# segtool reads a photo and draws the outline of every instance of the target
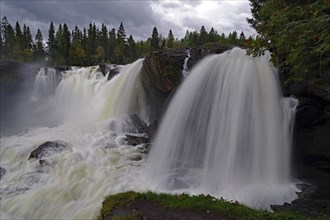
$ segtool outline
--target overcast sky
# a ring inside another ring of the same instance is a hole
[[[100,27],[102,23],[106,24],[109,29],[114,28],[118,29],[120,22],[123,22],[127,36],[132,35],[136,40],[145,39],[151,36],[152,29],[155,25],[161,35],[166,36],[171,28],[176,38],[184,37],[186,30],[199,30],[203,24],[208,32],[213,27],[220,33],[224,32],[226,34],[235,30],[238,32],[244,31],[247,36],[256,33],[246,22],[246,18],[251,16],[249,2],[248,0],[210,0],[206,1],[196,0],[192,1],[184,0],[155,0],[151,1],[139,0],[53,0],[0,0],[0,10],[1,18],[5,16],[13,26],[17,20],[21,26],[26,23],[30,28],[34,37],[38,28],[42,31],[44,38],[47,40],[49,25],[52,20],[56,29],[60,23],[66,23],[71,31],[76,24],[81,28],[88,27],[90,21]]]

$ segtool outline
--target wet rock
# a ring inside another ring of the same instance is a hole
[[[127,134],[124,135],[127,137],[127,143],[128,145],[132,145],[134,146],[146,143],[149,143],[150,139],[146,137],[142,136],[138,136]]]
[[[146,133],[148,137],[148,138],[153,139],[156,133],[158,125],[158,122],[156,121],[154,121],[148,125],[146,129]]]
[[[145,133],[147,128],[147,125],[138,115],[134,114],[132,115],[125,115],[123,116],[119,119],[110,121],[109,126],[110,129],[117,132],[118,133]]]
[[[102,63],[98,65],[100,69],[100,70],[104,77],[105,76],[109,73],[108,77],[108,81],[109,80],[119,73],[121,68],[121,66],[119,66],[112,64],[111,64]]]
[[[60,152],[66,149],[68,145],[66,142],[60,141],[48,141],[42,144],[34,150],[31,153],[28,159],[42,159],[40,158],[51,156],[52,154]]]
[[[1,167],[0,168],[0,179],[5,175],[7,171],[5,171],[7,170]]]
[[[142,155],[137,153],[135,154],[129,155],[128,159],[131,160],[135,161],[139,161],[143,159]]]

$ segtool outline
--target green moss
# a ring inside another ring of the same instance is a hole
[[[112,212],[115,208],[122,207],[131,202],[135,200],[144,200],[149,201],[156,202],[166,207],[171,208],[189,208],[203,210],[207,210],[218,213],[222,215],[228,216],[235,219],[248,220],[269,220],[298,220],[317,219],[302,215],[298,213],[288,212],[279,212],[273,213],[265,211],[260,211],[252,209],[240,204],[228,202],[223,199],[217,199],[213,197],[208,195],[190,196],[186,194],[177,195],[161,194],[157,194],[150,192],[143,193],[129,192],[108,196],[103,203],[103,205],[99,219],[103,219]]]
[[[127,193],[122,193],[111,196],[109,196],[103,201],[102,206],[101,212],[99,218],[100,219],[105,219],[106,216],[111,214],[114,209],[125,205],[132,201],[136,200],[138,198],[139,194],[134,192],[125,192]]]

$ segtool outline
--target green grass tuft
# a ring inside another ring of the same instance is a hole
[[[121,193],[109,196],[104,200],[100,215],[98,220],[103,220],[106,216],[111,215],[112,211],[117,208],[122,207],[136,200],[142,200],[156,202],[168,208],[188,208],[206,211],[207,210],[236,219],[245,220],[296,220],[319,219],[306,216],[299,213],[289,212],[279,212],[273,213],[266,211],[258,211],[237,203],[228,202],[223,199],[217,199],[209,195],[190,196],[186,194],[175,195],[163,194],[158,194],[150,192],[142,193],[138,193],[131,191],[129,192]],[[142,216],[135,215],[137,216],[123,216],[129,219],[138,219]]]

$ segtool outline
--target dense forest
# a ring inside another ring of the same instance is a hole
[[[123,23],[120,24],[117,30],[113,28],[109,30],[105,24],[102,24],[101,28],[96,26],[95,23],[90,23],[88,27],[81,30],[77,25],[70,31],[66,23],[60,25],[55,29],[53,22],[49,23],[48,38],[44,38],[42,32],[38,29],[33,39],[29,26],[23,23],[23,30],[18,21],[13,29],[10,23],[4,16],[1,23],[1,45],[1,59],[11,59],[26,62],[38,60],[46,60],[48,65],[75,65],[79,66],[94,65],[103,62],[122,64],[129,63],[143,56],[153,49],[174,48],[188,48],[215,42],[225,45],[235,45],[242,46],[247,45],[252,38],[246,39],[244,32],[238,34],[235,30],[227,36],[224,33],[220,34],[212,27],[208,32],[203,25],[199,31],[187,31],[185,37],[181,39],[175,38],[174,33],[170,29],[166,37],[159,34],[157,28],[154,27],[149,38],[145,40],[135,41],[132,35],[127,36]]]

